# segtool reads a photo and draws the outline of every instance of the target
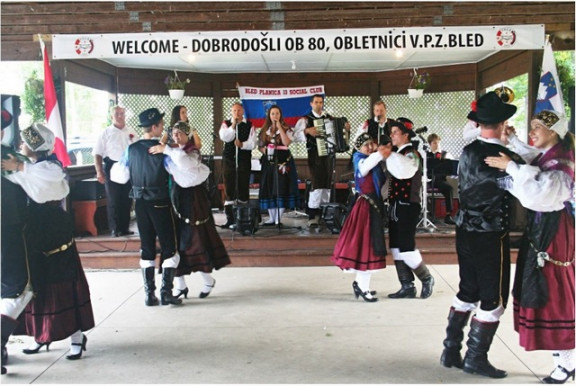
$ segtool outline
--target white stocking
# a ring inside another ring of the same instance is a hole
[[[175,290],[179,291],[177,293],[181,290],[183,290],[187,288],[186,282],[184,276],[175,276],[174,279],[174,290]]]
[[[371,273],[370,271],[357,271],[356,277],[356,281],[358,285],[358,287],[363,291],[361,292],[366,292],[370,291],[370,287]]]
[[[275,219],[275,223],[278,224],[280,221],[281,223],[281,218],[284,212],[285,208],[279,208],[278,211],[278,218]]]
[[[71,341],[70,349],[70,353],[71,355],[75,355],[80,353],[82,349],[83,335],[81,330],[77,330],[77,331],[73,333],[70,337]]]
[[[498,322],[500,318],[503,314],[505,310],[503,306],[500,305],[495,309],[488,311],[487,311],[480,309],[476,312],[476,316],[474,317],[480,321],[489,323]]]
[[[210,273],[200,272],[201,276],[203,280],[203,286],[201,290],[201,292],[206,292],[204,293],[210,292],[213,287],[215,283],[215,280]]]
[[[405,263],[413,270],[417,268],[422,262],[423,261],[419,250],[413,250],[415,251],[400,252],[400,259],[404,260]]]
[[[565,350],[559,351],[558,364],[570,372],[571,371],[575,369],[575,365],[574,360],[575,360],[574,355],[575,350],[571,350]]]
[[[276,223],[276,208],[269,208],[268,211],[269,216],[269,220],[265,223],[269,224],[273,224]]]

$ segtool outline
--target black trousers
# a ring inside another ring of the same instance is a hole
[[[106,177],[105,182],[105,187],[107,198],[107,212],[109,228],[111,232],[126,232],[129,230],[130,218],[130,213],[132,206],[132,200],[129,196],[131,188],[131,183],[121,184],[116,183],[110,180],[110,170],[112,166],[116,162],[107,157],[104,160],[105,173]]]
[[[228,201],[232,201],[236,199],[243,201],[249,201],[249,183],[251,171],[251,162],[239,161],[238,170],[236,174],[236,165],[234,160],[223,158],[223,171],[226,199]],[[238,178],[238,196],[236,196],[236,175]]]
[[[396,201],[390,203],[389,232],[389,244],[390,248],[398,248],[402,252],[412,251],[415,250],[415,243],[416,227],[418,223],[421,207],[419,203],[405,203],[400,201]]]
[[[453,190],[451,185],[444,180],[440,179],[441,180],[435,179],[433,187],[439,190],[442,195],[444,196],[446,204],[446,214],[451,216],[453,208]]]
[[[312,190],[321,189],[331,189],[332,175],[332,163],[334,155],[325,156],[319,157],[316,149],[308,150],[308,164],[311,177],[312,181]]]
[[[177,243],[176,222],[170,199],[149,201],[141,199],[135,199],[135,207],[136,217],[141,243],[141,259],[146,260],[154,260],[156,255],[156,237],[158,237],[161,249],[161,261],[171,257],[176,253]]]
[[[473,303],[480,301],[480,309],[487,311],[495,310],[499,305],[506,307],[510,290],[510,256],[509,235],[508,231],[492,232],[471,232],[456,228],[456,246],[458,257],[460,281],[457,297],[464,302]]]

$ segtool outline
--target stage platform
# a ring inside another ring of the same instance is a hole
[[[308,230],[307,217],[298,212],[290,211],[282,217],[283,227],[260,227],[254,235],[245,236],[233,231],[217,228],[230,255],[233,267],[286,267],[329,266],[333,265],[330,260],[338,235],[331,233],[328,229]],[[102,235],[94,237],[76,237],[76,243],[85,269],[129,269],[139,267],[140,245],[136,224],[133,220],[131,229],[136,234],[126,237],[113,237],[109,235]],[[446,224],[441,220],[435,220],[436,229],[431,227],[418,229],[416,244],[428,264],[457,264],[457,257],[455,249],[455,226]],[[215,211],[214,215],[216,224],[225,223],[225,214]],[[511,233],[512,241],[520,238],[520,233]],[[515,262],[517,250],[512,248],[512,261]],[[389,264],[394,264],[390,255]],[[263,215],[263,220],[267,220],[267,215]]]

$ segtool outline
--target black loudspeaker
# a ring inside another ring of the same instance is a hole
[[[338,203],[330,203],[326,204],[320,204],[321,212],[321,217],[327,228],[334,234],[339,234],[341,230],[345,220],[348,213],[346,206]]]
[[[238,206],[234,206],[234,211],[236,222],[236,231],[243,235],[252,235],[256,233],[260,221],[260,217],[259,200],[250,200],[248,205]]]
[[[73,201],[89,201],[98,200],[106,197],[105,184],[100,184],[96,178],[90,178],[78,181],[77,181],[71,189],[70,195]]]

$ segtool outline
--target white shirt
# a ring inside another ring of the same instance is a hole
[[[227,143],[232,142],[236,139],[236,129],[232,126],[228,126],[224,120],[221,126],[219,132],[219,136],[222,141]],[[250,130],[250,133],[247,141],[242,142],[241,150],[248,150],[250,151],[254,149],[256,145],[256,131],[253,125]],[[242,122],[247,123],[244,118]]]
[[[406,143],[398,148],[397,152],[393,152],[386,160],[386,165],[387,169],[392,175],[398,179],[407,179],[411,178],[415,175],[418,170],[419,166],[419,160],[413,153],[409,153],[405,155],[399,153],[402,149],[408,146],[411,146],[411,143]]]
[[[103,158],[107,157],[114,161],[119,161],[121,158],[126,148],[132,143],[138,141],[138,134],[133,130],[125,127],[121,129],[111,125],[100,134],[96,143],[93,149],[93,155],[99,155]]]
[[[308,121],[308,117],[306,116],[301,118],[300,118],[297,122],[294,128],[294,142],[299,143],[307,142],[306,135],[304,132],[307,127]],[[315,118],[319,118],[323,116],[324,114],[319,115],[312,110],[312,114]]]

